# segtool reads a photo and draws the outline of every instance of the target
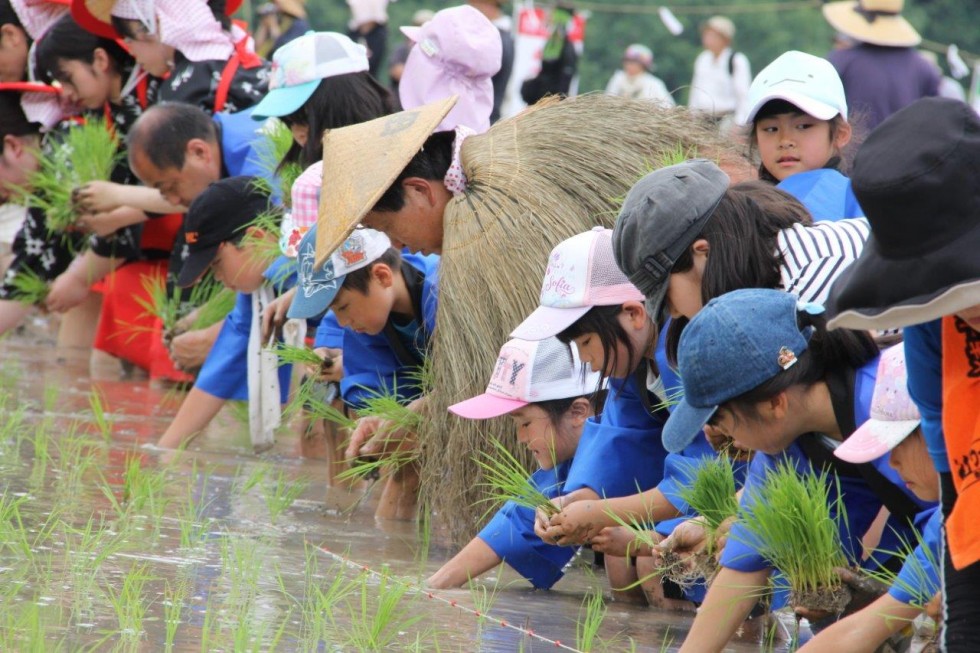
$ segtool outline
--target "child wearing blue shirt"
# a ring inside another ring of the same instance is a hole
[[[314,345],[316,349],[333,346],[342,350],[341,394],[346,404],[354,410],[362,409],[367,395],[396,393],[401,401],[416,411],[424,405],[418,375],[427,360],[429,339],[435,325],[437,274],[438,257],[406,256],[392,246],[386,235],[370,229],[358,229],[320,266],[315,266],[317,229],[315,225],[305,234],[298,247],[297,259],[299,287],[288,312],[290,319],[315,319],[330,310],[327,318],[323,319]],[[385,457],[393,449],[413,446],[414,434],[392,432],[376,416],[367,416],[358,421],[346,453],[348,459],[363,456]],[[376,516],[408,518],[413,517],[418,478],[414,463],[394,469],[388,481]]]
[[[897,551],[900,539],[912,537],[909,521],[926,506],[898,487],[903,484],[883,455],[864,465],[848,466],[835,462],[831,451],[867,419],[878,362],[876,347],[867,332],[826,331],[820,312],[811,305],[798,312],[796,297],[777,290],[750,289],[733,291],[710,301],[685,328],[679,347],[679,369],[685,395],[668,420],[663,432],[666,449],[673,451],[684,447],[705,425],[732,438],[736,446],[756,452],[748,471],[741,507],[748,511],[768,473],[779,462],[788,461],[802,474],[812,473],[813,468],[830,467],[828,494],[833,503],[839,499],[846,510],[846,519],[840,520],[840,536],[848,559],[858,565],[862,556],[861,539],[885,505],[891,513],[879,546],[881,551]],[[681,651],[721,651],[757,601],[774,570],[738,522],[732,528],[721,557],[721,565]],[[860,564],[873,567],[882,563],[879,555]]]
[[[580,361],[567,347],[554,338],[534,342],[513,339],[502,347],[490,381],[485,393],[449,407],[450,411],[464,418],[484,420],[509,415],[516,425],[518,442],[527,447],[540,467],[529,479],[531,484],[548,498],[560,496],[587,419],[594,411],[594,405],[586,395],[595,389],[599,381],[598,373],[582,374]],[[504,562],[512,567],[539,589],[548,589],[562,576],[564,566],[578,549],[543,542],[534,532],[534,509],[508,501],[471,542],[426,581],[429,587],[440,589],[457,587]]]

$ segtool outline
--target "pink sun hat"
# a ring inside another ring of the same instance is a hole
[[[582,317],[593,307],[614,305],[633,300],[643,302],[645,297],[627,278],[616,264],[613,252],[611,229],[596,227],[591,230],[566,239],[551,251],[537,309],[512,331],[511,337],[529,340],[539,340],[557,335]]]
[[[881,355],[870,411],[870,419],[863,424],[833,452],[837,457],[847,462],[860,464],[872,461],[890,451],[899,444],[920,425],[921,416],[907,389],[907,375],[903,345],[896,345],[884,351]]]
[[[448,411],[467,419],[489,419],[505,415],[532,403],[590,395],[599,385],[599,373],[583,373],[583,366],[574,347],[570,347],[553,338],[538,341],[511,339],[501,349],[486,391],[482,394],[450,406]]]

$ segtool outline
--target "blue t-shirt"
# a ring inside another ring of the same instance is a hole
[[[792,175],[776,185],[778,188],[796,197],[810,212],[814,221],[834,221],[851,218],[864,217],[864,212],[852,190],[851,180],[833,168],[822,168]]]
[[[906,559],[897,577],[887,593],[900,602],[923,607],[940,589],[939,570],[937,566],[941,564],[940,537],[942,526],[942,513],[937,506],[918,514],[914,523],[921,536],[918,545]]]
[[[827,475],[828,498],[832,506],[837,504],[839,483],[840,499],[845,508],[847,518],[839,521],[840,537],[845,553],[850,563],[873,569],[890,556],[887,552],[898,551],[902,540],[908,541],[912,534],[910,526],[891,516],[887,523],[876,554],[861,563],[862,551],[861,538],[866,533],[882,507],[882,502],[867,484],[863,477],[838,476],[832,473]],[[741,503],[744,510],[750,510],[753,504],[760,500],[760,491],[770,470],[783,461],[788,461],[801,474],[814,473],[810,462],[798,442],[794,442],[781,453],[774,455],[757,452],[750,464]],[[732,528],[721,558],[722,566],[744,572],[757,571],[772,567],[759,551],[760,543],[737,521]],[[877,357],[857,371],[855,382],[855,424],[861,424],[868,420],[871,400],[879,359]],[[922,510],[931,505],[917,499],[906,487],[889,463],[888,453],[871,462],[876,469],[909,496]]]
[[[634,374],[624,379],[609,379],[607,396],[602,414],[587,421],[580,438],[574,461],[565,484],[565,493],[588,487],[602,497],[614,497],[627,496],[656,487],[663,479],[664,461],[667,453],[662,444],[661,433],[667,414],[660,410],[655,416],[648,413],[638,394]]]
[[[578,547],[560,546],[544,543],[534,532],[535,511],[508,501],[494,516],[478,535],[498,556],[539,589],[549,589],[562,577],[564,567],[577,551]],[[572,462],[567,460],[551,470],[538,469],[530,478],[531,483],[546,496],[553,498],[560,495]]]
[[[916,405],[921,415],[921,429],[930,455],[938,472],[951,472],[945,444],[942,422],[942,348],[941,319],[924,324],[908,326],[903,329],[904,348],[908,378],[907,385],[910,396]]]
[[[407,366],[401,363],[384,334],[373,335],[360,333],[339,326],[332,312],[328,312],[318,328],[314,343],[316,347],[329,346],[343,349],[344,376],[340,384],[342,397],[346,403],[356,409],[362,406],[364,398],[374,391],[390,392],[395,389],[400,397],[407,401],[417,397],[419,389],[412,375],[418,369],[414,366]],[[402,338],[411,342],[412,348],[420,353],[427,352],[431,335],[435,328],[436,321],[439,256],[433,255],[402,254],[404,261],[425,275],[421,298],[424,328],[420,328],[417,320],[413,321],[416,329],[414,334],[404,333]]]
[[[255,121],[252,117],[254,107],[234,113],[215,113],[213,119],[219,129],[222,158],[222,177],[244,176],[268,177],[269,172],[267,166],[263,164],[263,148],[268,148],[267,139],[263,133],[264,122]],[[279,184],[271,183],[273,201],[277,203],[281,202]]]

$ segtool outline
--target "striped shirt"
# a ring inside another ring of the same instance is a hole
[[[870,230],[868,221],[863,217],[832,222],[820,222],[810,226],[797,224],[780,232],[777,237],[777,253],[784,258],[780,269],[782,289],[798,296],[804,302],[821,304],[825,303],[832,285],[839,274],[859,257]]]

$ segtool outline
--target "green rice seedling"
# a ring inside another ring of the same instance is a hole
[[[758,552],[786,577],[790,587],[789,604],[832,613],[840,613],[850,600],[850,594],[835,570],[848,564],[839,535],[839,520],[846,520],[845,508],[840,496],[839,481],[827,471],[799,474],[790,462],[783,461],[769,472],[764,483],[757,489],[758,497],[749,508],[740,509],[739,520]],[[830,500],[830,483],[837,484],[836,500]]]
[[[144,467],[138,455],[128,457],[123,475],[123,500],[133,512],[140,513],[145,509],[152,515],[161,514],[165,506],[164,489],[167,483],[165,471],[160,469],[152,470]]]
[[[114,532],[101,515],[97,521],[93,514],[81,528],[75,528],[66,522],[62,522],[65,533],[67,566],[72,582],[72,589],[74,597],[73,611],[80,619],[91,614],[99,572],[104,562],[122,548],[127,534],[123,532]]]
[[[474,607],[478,614],[478,624],[482,626],[487,616],[499,597],[499,589],[500,577],[498,573],[491,587],[483,583],[474,583],[473,579],[469,579],[469,588],[470,594]]]
[[[378,431],[382,434],[392,434],[399,431],[413,433],[418,433],[423,422],[423,415],[416,411],[409,409],[404,400],[399,396],[397,387],[393,387],[389,393],[384,390],[373,389],[368,392],[363,400],[364,405],[362,409],[358,411],[360,416],[373,416],[383,420],[387,423]]]
[[[94,386],[89,395],[89,403],[93,422],[105,441],[110,442],[112,433],[113,422],[106,410],[107,405],[101,392]]]
[[[598,641],[598,634],[607,612],[607,608],[601,590],[595,588],[586,595],[580,610],[576,624],[576,648],[584,653],[592,652]]]
[[[52,462],[52,457],[50,451],[52,443],[52,439],[44,425],[40,423],[35,430],[32,438],[33,448],[33,455],[32,468],[29,480],[29,486],[34,489],[40,488],[47,479],[48,464]]]
[[[185,577],[181,577],[174,586],[168,580],[165,585],[163,605],[164,609],[165,639],[164,645],[165,651],[169,652],[173,650],[177,629],[181,622],[184,601],[189,593],[189,580]]]
[[[221,628],[221,616],[216,605],[217,597],[215,592],[209,592],[207,601],[205,606],[203,622],[200,632],[200,649],[201,653],[210,653],[217,648],[215,640]]]
[[[319,567],[319,548],[305,541],[304,546],[305,565],[304,570],[304,595],[302,605],[303,616],[301,637],[307,650],[317,650],[321,642],[329,643],[334,639],[332,625],[338,603],[350,595],[358,586],[346,574],[343,566],[335,561],[323,574]]]
[[[271,468],[268,464],[262,464],[255,467],[249,476],[241,485],[239,492],[241,495],[246,493],[263,482],[268,474]]]
[[[118,622],[120,639],[127,644],[137,643],[143,636],[143,623],[150,606],[144,595],[144,588],[151,577],[148,571],[148,564],[140,563],[132,566],[123,578],[121,587],[117,590],[112,582],[107,583],[104,587],[105,594],[115,613]]]
[[[121,157],[118,148],[119,141],[114,131],[107,127],[105,119],[91,119],[68,130],[61,142],[54,144],[50,152],[38,157],[40,166],[38,171],[30,175],[27,186],[19,190],[23,201],[44,211],[49,232],[63,231],[73,224],[76,217],[71,198],[73,190],[91,181],[108,180]]]
[[[32,558],[33,554],[20,509],[30,498],[25,495],[17,497],[5,490],[0,497],[0,551],[8,550],[14,553],[19,553],[28,559]]]
[[[142,307],[142,316],[160,319],[164,334],[174,334],[178,327],[178,323],[196,307],[199,311],[227,289],[208,272],[202,278],[189,289],[174,287],[168,292],[166,283],[161,277],[144,275],[141,280],[145,296],[134,295],[133,299]],[[193,328],[204,328],[213,324],[224,317],[234,305],[234,301],[225,313],[204,326],[195,326],[199,318],[195,315]],[[207,309],[212,313],[216,307]],[[234,292],[228,291],[233,299]],[[228,303],[222,298],[223,305]]]
[[[378,577],[378,585],[372,590],[368,574],[361,575],[359,586],[359,596],[354,604],[348,603],[350,611],[350,622],[347,634],[347,644],[359,650],[389,650],[402,632],[406,631],[421,620],[421,616],[409,616],[407,606],[404,602],[408,591],[407,585],[391,577],[389,569],[386,565]]]
[[[255,217],[247,226],[247,230],[242,240],[241,247],[249,247],[252,256],[265,268],[281,254],[278,237],[281,231],[283,214],[281,208],[273,207]]]
[[[263,561],[268,552],[268,547],[263,541],[236,535],[226,534],[221,543],[222,575],[228,580],[229,588],[227,599],[228,604],[235,605],[252,600],[258,592],[258,581],[262,571]]]
[[[274,350],[280,362],[280,365],[306,365],[319,368],[323,362],[323,359],[311,349],[304,347],[296,347],[282,343],[278,343]]]
[[[29,305],[39,305],[43,303],[46,298],[49,291],[49,286],[47,281],[34,271],[28,268],[21,268],[16,274],[11,281],[12,291],[12,298],[21,303]]]
[[[530,474],[523,464],[514,456],[501,441],[491,436],[492,452],[481,452],[474,460],[483,471],[483,481],[480,485],[486,488],[488,498],[481,500],[491,504],[481,520],[503,503],[511,501],[518,505],[532,509],[542,509],[548,516],[557,514],[558,510],[549,497],[530,482]]]
[[[876,552],[902,561],[901,571],[905,577],[899,577],[899,569],[882,566],[875,569],[863,569],[855,570],[856,584],[862,585],[869,595],[882,593],[892,587],[896,587],[914,598],[910,605],[924,609],[932,596],[922,596],[923,589],[933,584],[933,577],[929,569],[942,570],[942,560],[938,559],[931,547],[924,540],[923,532],[915,529],[910,537],[899,534],[895,549],[875,549]],[[917,549],[920,549],[921,557],[914,555]]]
[[[309,479],[301,478],[294,480],[287,478],[284,471],[280,470],[274,482],[265,484],[264,497],[272,522],[275,523],[280,515],[293,504],[296,499],[300,496],[309,484]]]
[[[202,297],[202,301],[195,313],[190,329],[195,330],[205,329],[223,320],[233,309],[237,300],[237,294],[229,288],[211,286],[210,290],[213,294],[206,297]]]
[[[318,380],[309,376],[301,385],[288,411],[290,416],[300,410],[305,410],[309,416],[311,420],[323,419],[344,429],[353,430],[356,425],[356,420],[351,418],[343,411],[336,408],[330,403],[322,400]]]
[[[272,188],[267,179],[278,179],[278,185],[284,206],[291,207],[291,188],[296,179],[303,171],[303,167],[297,162],[284,162],[284,158],[294,148],[295,143],[291,130],[281,120],[274,120],[266,123],[263,127],[264,142],[259,145],[259,163],[265,174],[256,180],[268,193],[272,194]]]

